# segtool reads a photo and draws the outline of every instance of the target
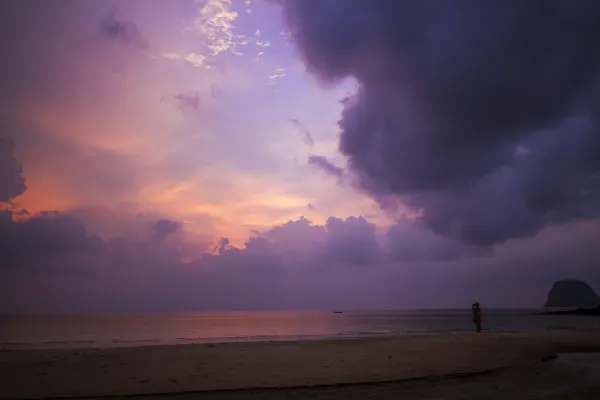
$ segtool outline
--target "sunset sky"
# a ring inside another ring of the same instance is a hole
[[[508,1],[372,0],[4,0],[0,4],[3,33],[0,102],[0,313],[73,312],[132,312],[189,310],[353,308],[410,308],[463,307],[475,300],[494,307],[537,307],[555,279],[579,278],[600,289],[600,107],[600,4],[595,1]]]

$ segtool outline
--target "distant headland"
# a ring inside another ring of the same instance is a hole
[[[582,281],[569,279],[555,282],[549,292],[545,307],[556,308],[571,308],[567,310],[557,310],[540,313],[538,315],[571,315],[594,316],[600,316],[600,298],[588,284]]]

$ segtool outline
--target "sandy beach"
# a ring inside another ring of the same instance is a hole
[[[383,398],[401,393],[412,398],[427,398],[427,392],[441,390],[447,398],[473,398],[449,396],[492,388],[523,389],[518,379],[525,379],[528,385],[554,387],[561,380],[567,388],[588,376],[578,372],[583,364],[571,355],[547,362],[553,354],[600,351],[600,332],[558,330],[536,333],[467,333],[435,334],[346,340],[291,342],[206,344],[75,350],[13,350],[0,352],[0,399],[82,397],[100,397],[167,394],[183,398],[257,399],[300,398]],[[597,389],[589,379],[574,388],[598,395]],[[549,391],[546,397],[522,397],[527,398],[549,398],[557,392]]]

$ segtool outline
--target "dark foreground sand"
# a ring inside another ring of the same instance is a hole
[[[66,350],[14,350],[0,353],[0,398],[96,397],[142,395],[146,398],[158,398],[157,394],[165,394],[183,400],[216,398],[221,400],[240,399],[456,399],[600,399],[600,377],[593,358],[571,355],[561,356],[557,360],[544,362],[552,354],[569,352],[600,351],[600,331],[549,331],[541,333],[475,333],[425,335],[370,339],[304,342],[238,343],[211,345],[185,345],[106,349]],[[330,387],[305,388],[316,385],[338,385]],[[279,388],[263,390],[258,388]]]
[[[544,363],[540,362],[525,366],[519,366],[468,376],[459,376],[443,378],[432,377],[427,379],[392,382],[305,388],[234,391],[208,392],[192,394],[180,394],[167,397],[177,400],[281,400],[285,399],[328,400],[400,400],[404,399],[423,400],[463,400],[467,399],[488,400],[521,400],[525,399],[552,400],[600,400],[600,353],[589,356],[597,365],[593,367],[588,366],[586,361],[567,355],[562,355],[554,361]],[[160,400],[166,398],[158,396],[141,396],[145,400]]]

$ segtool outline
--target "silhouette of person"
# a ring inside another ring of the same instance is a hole
[[[478,302],[475,302],[472,306],[472,310],[473,322],[475,323],[476,329],[477,332],[481,332],[481,310],[480,306]]]

